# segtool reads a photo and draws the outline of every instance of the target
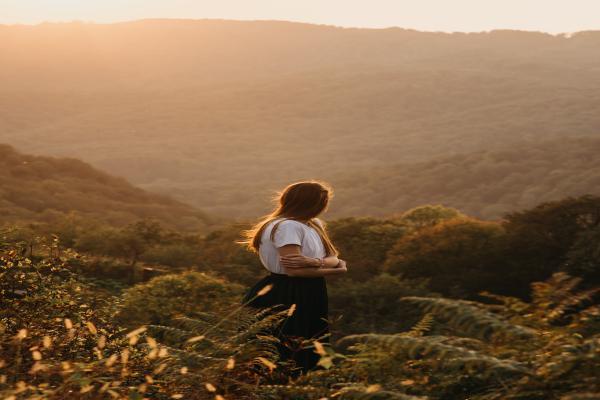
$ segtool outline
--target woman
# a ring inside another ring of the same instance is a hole
[[[293,359],[303,373],[315,367],[320,357],[312,348],[299,348],[293,342],[305,339],[317,339],[321,342],[329,342],[328,301],[325,277],[338,276],[346,272],[346,263],[338,258],[338,252],[328,236],[324,223],[316,217],[326,210],[333,191],[324,183],[317,181],[302,181],[288,185],[277,197],[278,206],[252,228],[244,232],[244,242],[248,249],[257,253],[264,267],[271,273],[255,284],[247,293],[243,302],[251,307],[260,308],[278,305],[293,312],[284,322],[278,333],[281,343],[279,347],[281,360]]]

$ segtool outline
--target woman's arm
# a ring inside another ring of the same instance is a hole
[[[339,258],[335,256],[324,257],[322,267],[321,264],[320,259],[317,258],[307,257],[301,254],[292,253],[280,257],[280,261],[281,265],[285,267],[296,268],[313,267],[330,268],[335,268],[339,262]]]
[[[300,253],[300,245],[290,244],[277,248],[280,256],[280,263],[290,275],[294,273],[292,270],[318,270],[322,271],[330,269],[335,270],[339,268],[341,263],[337,256],[324,257],[324,266],[320,268],[320,263],[318,259],[304,256]],[[325,272],[325,274],[331,274],[331,272]],[[316,276],[323,276],[321,275],[313,275]]]
[[[318,258],[308,257],[301,254],[300,246],[295,244],[289,244],[277,248],[280,256],[280,264],[284,267],[294,268],[313,267],[320,267],[321,263]],[[334,268],[338,265],[339,261],[337,256],[323,257],[323,264],[322,268]]]
[[[289,276],[298,277],[327,277],[331,276],[340,275],[347,272],[346,264],[344,260],[339,260],[338,266],[334,268],[321,268],[315,267],[293,268],[284,268]]]

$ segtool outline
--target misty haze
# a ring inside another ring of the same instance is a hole
[[[350,29],[282,22],[153,20],[106,25],[74,23],[0,27],[0,47],[4,59],[0,67],[0,140],[28,153],[75,157],[151,191],[167,194],[207,212],[229,217],[249,217],[267,211],[266,195],[286,182],[318,175],[335,185],[338,203],[333,216],[385,215],[429,202],[442,203],[480,217],[496,218],[507,212],[570,195],[600,192],[600,171],[597,166],[600,95],[600,33],[582,32],[569,37],[519,31],[495,31],[488,33],[428,33],[399,29]],[[353,184],[359,175],[366,185]]]

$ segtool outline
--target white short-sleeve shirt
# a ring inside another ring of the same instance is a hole
[[[266,225],[261,237],[261,243],[259,249],[259,257],[264,267],[268,270],[276,273],[285,274],[284,268],[280,266],[278,248],[288,244],[293,244],[300,245],[300,251],[304,256],[319,258],[326,256],[326,251],[319,235],[315,229],[301,222],[293,220],[286,220],[281,222],[278,226],[275,232],[273,241],[270,240],[271,231],[274,225],[284,218],[277,218]],[[317,218],[312,219],[322,226],[322,222]]]

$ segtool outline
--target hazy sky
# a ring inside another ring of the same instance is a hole
[[[212,18],[235,19],[276,19],[346,26],[369,27],[385,27],[394,26],[433,31],[478,31],[502,28],[546,31],[554,33],[593,29],[600,29],[600,0],[211,0],[0,0],[0,23],[6,24],[21,23],[31,24],[46,21],[70,21],[74,20],[108,22],[147,18]]]

